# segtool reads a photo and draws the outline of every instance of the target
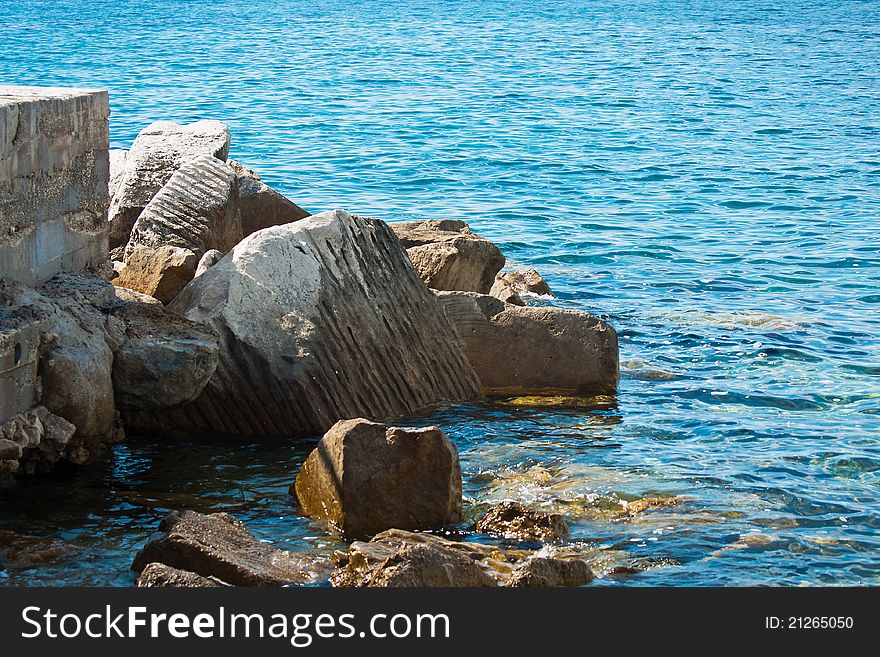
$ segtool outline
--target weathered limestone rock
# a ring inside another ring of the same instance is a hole
[[[110,248],[124,246],[129,240],[130,233],[141,212],[158,192],[184,163],[203,155],[210,155],[224,162],[228,155],[230,136],[228,128],[222,123],[215,121],[200,121],[187,125],[181,125],[168,121],[158,121],[142,130],[132,145],[127,158],[125,168],[110,207]]]
[[[424,282],[433,289],[444,290],[472,291],[485,294],[490,291],[496,274],[504,266],[505,260],[499,249],[492,243],[473,233],[465,222],[453,220],[426,220],[426,221],[394,223],[391,227],[407,250],[410,260]]]
[[[59,459],[64,458],[76,463],[80,462],[83,448],[77,444],[72,445],[70,440],[77,428],[62,418],[55,415],[42,406],[37,406],[29,411],[15,415],[0,426],[0,488],[9,487],[15,484],[15,475],[19,473],[29,474],[50,472]]]
[[[212,249],[205,252],[205,253],[199,261],[196,269],[194,277],[197,277],[207,271],[211,267],[219,262],[226,255],[216,249]]]
[[[489,292],[490,296],[498,299],[505,303],[520,306],[526,305],[522,298],[510,283],[499,273],[496,278]]]
[[[197,400],[173,412],[125,415],[131,427],[160,433],[247,436],[294,436],[325,431],[341,418],[364,417],[380,420],[409,415],[443,402],[472,399],[479,395],[478,381],[466,359],[462,345],[437,302],[413,271],[399,242],[384,222],[330,211],[294,223],[262,230],[244,239],[223,260],[190,283],[169,307],[183,317],[209,326],[220,339],[220,360],[216,371]]]
[[[525,269],[499,273],[496,278],[496,283],[502,281],[506,283],[516,292],[522,294],[528,294],[540,296],[554,296],[545,279],[534,269]]]
[[[120,149],[111,149],[109,152],[109,177],[108,192],[111,199],[115,196],[119,188],[125,172],[125,168],[128,156],[128,150]]]
[[[61,271],[78,271],[105,261],[107,257],[107,239],[109,112],[108,93],[104,91],[33,87],[0,86],[0,277],[8,277],[32,286]]]
[[[131,236],[125,251],[125,266],[114,283],[151,295],[166,303],[170,302],[194,276],[199,260],[209,249],[227,251],[242,239],[241,220],[237,205],[237,192],[234,172],[228,165],[209,155],[203,155],[184,164],[157,193],[140,215],[131,232]]]
[[[315,558],[276,549],[255,539],[242,523],[225,513],[217,513],[206,515],[190,511],[170,513],[160,524],[159,529],[163,534],[150,540],[135,557],[133,569],[139,572],[154,562],[207,577],[211,577],[234,586],[276,586],[313,582],[326,567]]]
[[[471,546],[450,541],[437,537],[394,530],[377,535],[369,542],[355,541],[349,548],[348,552],[338,556],[337,569],[331,576],[331,583],[337,587],[494,587],[498,584],[484,569],[478,560],[484,551],[475,553],[470,550]]]
[[[529,508],[517,502],[505,501],[491,508],[480,520],[477,524],[477,530],[484,533],[499,535],[508,538],[549,542],[566,540],[569,533],[567,525],[561,515],[553,513],[548,513]]]
[[[491,296],[465,292],[436,292],[449,317],[466,345],[468,356],[481,381],[484,391],[489,394],[610,394],[615,391],[619,378],[619,362],[617,334],[611,326],[593,316],[576,311],[545,307],[520,307],[507,304]]]
[[[138,578],[136,583],[137,587],[164,587],[187,588],[220,587],[226,585],[212,578],[204,577],[191,572],[174,568],[161,563],[148,563]]]
[[[590,583],[593,579],[593,574],[587,563],[579,559],[564,559],[541,557],[533,557],[522,562],[513,572],[506,586],[515,587],[545,587],[580,586]]]
[[[324,518],[349,536],[365,536],[393,528],[410,529],[437,528],[462,520],[462,491],[461,472],[456,447],[438,427],[411,429],[391,427],[361,419],[339,421],[327,432],[305,462],[291,490],[298,498],[306,514]]]
[[[309,213],[262,182],[259,176],[249,169],[235,162],[237,189],[241,216],[243,236],[247,236],[259,230],[270,227],[290,223],[308,217]]]

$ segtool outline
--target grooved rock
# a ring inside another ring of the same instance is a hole
[[[338,555],[337,568],[329,579],[335,587],[495,587],[498,583],[486,571],[479,560],[492,550],[486,547],[458,543],[430,535],[412,533],[396,529],[381,533],[368,542],[357,541],[351,544],[347,552]]]
[[[513,572],[506,586],[513,587],[545,587],[580,586],[590,583],[593,579],[593,573],[585,561],[578,559],[563,559],[543,557],[533,557],[520,563]]]
[[[277,549],[255,539],[242,523],[225,513],[202,514],[192,511],[172,512],[161,521],[159,528],[161,534],[151,539],[136,556],[132,568],[138,572],[144,571],[148,564],[158,563],[205,577],[212,577],[234,586],[276,586],[307,583],[315,580],[324,566],[314,558]]]
[[[170,567],[164,564],[154,562],[146,565],[135,583],[139,587],[165,587],[186,588],[219,587],[224,585],[214,579],[208,578],[191,572]]]
[[[128,242],[131,230],[142,211],[157,193],[170,179],[183,163],[203,155],[209,155],[224,161],[228,155],[230,136],[228,128],[218,121],[200,121],[186,125],[180,125],[170,121],[157,121],[141,131],[133,144],[127,156],[124,169],[111,202],[109,213],[110,227],[110,248],[123,246]]]
[[[206,252],[199,261],[196,269],[194,277],[201,275],[211,267],[218,263],[224,257],[223,253],[215,249],[211,249]]]
[[[453,220],[427,220],[392,224],[392,228],[404,246],[415,269],[428,287],[439,290],[471,291],[485,294],[489,292],[498,271],[504,266],[505,258],[494,244],[473,233],[465,222]]]
[[[237,184],[243,236],[247,236],[264,228],[291,223],[310,216],[309,213],[259,180],[259,178],[248,175],[237,175]]]
[[[476,528],[480,532],[499,535],[508,538],[517,538],[527,540],[550,541],[561,541],[568,537],[568,528],[561,515],[548,513],[528,508],[518,502],[506,501],[491,508],[477,524]]]
[[[237,205],[237,190],[234,171],[226,164],[209,155],[204,155],[183,164],[144,209],[134,226],[124,255],[125,267],[114,281],[117,285],[130,288],[153,296],[165,303],[169,303],[194,276],[199,260],[209,249],[227,251],[242,239],[241,220]]]
[[[459,339],[438,302],[413,271],[398,240],[384,222],[335,211],[316,215],[295,223],[264,229],[244,239],[219,263],[191,282],[169,307],[183,317],[207,325],[220,340],[220,357],[217,369],[198,399],[172,412],[126,416],[130,427],[166,434],[248,436],[295,436],[326,431],[339,419],[362,417],[383,420],[412,414],[444,402],[478,398],[480,387]]]
[[[506,304],[491,296],[465,292],[436,292],[448,316],[466,345],[468,356],[481,381],[484,391],[489,394],[610,394],[614,392],[619,380],[619,359],[617,333],[611,326],[591,315],[577,311],[546,307],[522,307]]]
[[[374,534],[390,528],[410,529],[437,528],[462,520],[462,486],[460,466],[456,447],[438,427],[411,429],[391,427],[361,419],[339,421],[326,433],[304,463],[290,492],[295,493],[306,514],[325,518],[347,535],[354,537]]]

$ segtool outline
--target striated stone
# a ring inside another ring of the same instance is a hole
[[[590,583],[593,579],[593,572],[585,561],[578,559],[565,559],[542,557],[532,557],[522,562],[513,572],[506,586],[515,587],[546,587],[581,586]]]
[[[294,223],[262,230],[244,239],[222,261],[191,282],[169,307],[183,317],[207,325],[220,340],[220,358],[216,373],[196,400],[174,412],[126,415],[130,427],[166,434],[248,436],[295,436],[326,431],[341,418],[362,417],[380,420],[409,415],[444,402],[472,399],[479,395],[478,381],[466,359],[461,342],[437,302],[412,269],[399,242],[384,222],[330,211]]]
[[[305,462],[292,489],[306,514],[324,518],[349,536],[364,536],[392,528],[410,529],[437,528],[462,520],[462,491],[461,472],[456,447],[438,427],[411,429],[391,427],[361,419],[339,421],[327,432]]]
[[[479,377],[485,392],[489,394],[610,394],[615,391],[619,378],[619,360],[617,334],[611,326],[591,315],[577,311],[546,307],[520,307],[504,303],[491,296],[465,292],[436,292],[447,314],[465,343],[470,361]]]
[[[207,271],[211,267],[219,262],[226,255],[216,249],[212,249],[205,252],[205,253],[199,261],[195,272],[194,277],[197,277]]]
[[[489,509],[477,524],[477,530],[484,533],[499,535],[508,538],[514,538],[549,542],[554,541],[562,541],[568,537],[568,528],[562,516],[554,513],[548,513],[529,508],[517,502],[505,501]]]
[[[138,578],[136,583],[137,587],[165,587],[186,588],[219,587],[227,585],[214,579],[206,577],[187,571],[174,568],[161,563],[148,563]]]
[[[234,586],[276,586],[313,582],[326,567],[315,558],[277,549],[255,539],[242,523],[225,513],[217,513],[206,515],[191,511],[169,513],[159,525],[161,534],[151,539],[134,558],[133,569],[139,573],[154,562],[207,577],[212,577]]]
[[[208,155],[225,161],[229,151],[230,137],[228,127],[217,121],[200,121],[187,125],[181,125],[168,121],[157,121],[141,131],[129,151],[116,193],[112,199],[109,212],[110,226],[110,249],[128,243],[131,231],[142,211],[158,192],[184,163],[203,155]]]
[[[439,290],[453,290],[486,293],[490,291],[496,274],[504,266],[505,258],[494,244],[473,233],[465,222],[452,220],[427,220],[414,222],[404,222],[393,224],[392,229],[405,247],[413,266],[427,286]]]

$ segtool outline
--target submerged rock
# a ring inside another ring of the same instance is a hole
[[[490,296],[464,292],[436,292],[466,346],[468,356],[481,381],[484,391],[490,394],[607,394],[615,392],[619,377],[619,360],[617,334],[611,326],[591,315],[577,311],[545,307],[537,308],[513,306]]]
[[[125,267],[114,281],[117,285],[137,290],[155,297],[164,303],[169,303],[194,276],[199,261],[206,252],[212,249],[227,251],[240,241],[243,235],[234,170],[211,155],[203,155],[183,164],[157,193],[141,213],[131,232],[131,236],[125,251]]]
[[[227,585],[212,578],[204,577],[195,573],[174,568],[161,563],[152,562],[143,569],[135,584],[139,587],[164,587],[187,588],[220,587]]]
[[[548,513],[528,508],[518,502],[506,501],[493,507],[481,518],[476,527],[479,532],[498,535],[508,538],[514,538],[549,542],[565,540],[569,533],[568,528],[562,516],[555,513]]]
[[[209,327],[220,340],[220,360],[215,374],[196,400],[175,411],[125,416],[133,428],[169,434],[205,434],[235,436],[295,436],[326,431],[341,418],[364,417],[381,420],[410,415],[440,403],[478,398],[479,384],[458,337],[438,302],[413,271],[398,240],[384,222],[330,211],[294,223],[262,230],[244,239],[223,260],[192,281],[169,307],[181,316]]]
[[[0,562],[26,564],[30,566],[45,563],[80,551],[80,548],[57,538],[51,538],[29,535],[7,530],[0,530]]]
[[[581,586],[590,583],[593,579],[593,573],[585,561],[577,559],[564,559],[544,557],[532,557],[522,562],[513,572],[507,585],[511,587],[546,587]]]
[[[440,527],[462,520],[462,484],[457,449],[438,427],[411,429],[391,427],[361,419],[339,421],[327,432],[305,462],[290,492],[295,493],[306,514],[325,518],[350,537],[368,535],[392,528],[411,529]]]
[[[465,222],[453,220],[427,220],[392,224],[392,229],[405,247],[413,266],[427,286],[439,290],[456,290],[489,293],[496,274],[504,266],[505,260],[497,246],[472,232]]]
[[[141,131],[135,140],[125,160],[125,165],[110,205],[109,215],[110,225],[110,249],[125,245],[129,240],[131,231],[141,212],[178,169],[183,164],[202,155],[209,155],[225,161],[230,145],[230,133],[225,125],[217,121],[200,121],[187,125],[180,125],[170,121],[157,121]]]
[[[255,539],[242,523],[225,513],[205,515],[191,511],[170,513],[159,525],[161,534],[151,539],[136,556],[132,568],[138,572],[144,571],[149,564],[158,563],[237,586],[276,586],[313,582],[326,567],[316,558],[277,549]]]

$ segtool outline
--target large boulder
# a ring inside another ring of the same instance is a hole
[[[182,164],[201,155],[209,155],[224,161],[228,155],[230,139],[229,128],[217,121],[200,121],[187,125],[181,125],[168,121],[157,121],[141,131],[135,140],[125,160],[124,171],[115,186],[116,192],[112,199],[109,212],[110,228],[110,249],[123,246],[128,242],[131,230],[142,211],[158,191],[163,187]]]
[[[491,296],[465,292],[436,292],[448,316],[466,345],[468,356],[487,394],[612,394],[619,382],[619,361],[617,333],[611,326],[595,317],[582,312],[548,307],[521,307],[505,303]]]
[[[216,372],[197,399],[176,411],[125,416],[132,427],[166,434],[246,436],[297,436],[325,431],[340,419],[359,417],[381,420],[410,415],[441,403],[478,398],[479,384],[456,333],[436,299],[415,274],[399,241],[382,221],[329,211],[294,223],[262,230],[244,239],[225,258],[190,283],[168,307],[181,316],[206,325],[220,338],[220,358]]]
[[[236,177],[231,166],[209,155],[203,155],[183,164],[146,206],[134,226],[124,254],[125,266],[113,283],[154,296],[164,303],[170,302],[189,281],[193,279],[200,259],[208,250],[215,249],[225,253],[242,239],[241,218],[238,211]]]
[[[415,429],[391,427],[361,419],[339,421],[326,433],[304,463],[292,489],[306,514],[325,518],[347,535],[354,537],[374,534],[390,528],[412,529],[441,527],[462,520],[462,486],[460,464],[455,446],[438,427]]]
[[[262,229],[293,222],[308,217],[309,213],[291,201],[262,182],[259,176],[249,169],[235,162],[230,161],[230,165],[236,170],[236,179],[243,235],[247,236]]]
[[[404,246],[414,267],[427,286],[439,290],[473,291],[486,294],[490,291],[496,274],[504,266],[505,258],[494,244],[473,233],[465,222],[453,220],[426,220],[414,222],[393,223],[392,228]]]
[[[335,587],[495,587],[499,583],[487,572],[488,566],[480,561],[490,550],[451,541],[433,536],[393,530],[378,535],[368,542],[357,541],[351,544],[347,552],[338,556],[336,571],[329,578]]]
[[[561,515],[528,508],[518,502],[510,501],[505,501],[489,509],[476,525],[477,530],[481,532],[511,538],[549,542],[566,540],[569,533],[567,525]]]
[[[134,558],[133,569],[141,573],[150,563],[158,563],[236,586],[277,586],[308,583],[320,578],[327,565],[316,558],[280,550],[258,540],[241,523],[226,513],[202,514],[192,511],[172,512],[161,521],[159,528],[160,534],[150,539]]]

